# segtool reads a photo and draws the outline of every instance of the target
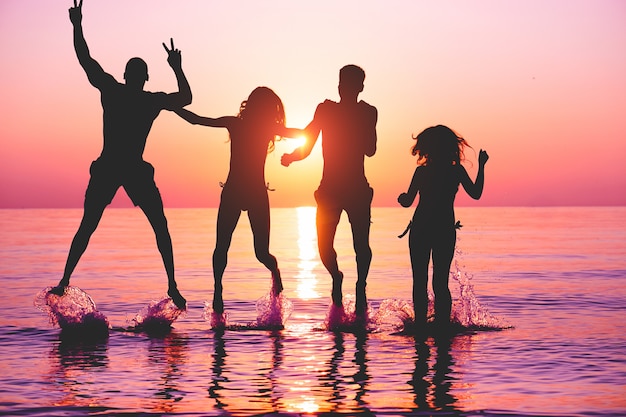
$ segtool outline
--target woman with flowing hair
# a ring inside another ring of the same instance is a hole
[[[427,322],[428,300],[428,270],[431,257],[433,264],[433,272],[432,285],[434,294],[435,322],[437,328],[446,327],[450,322],[452,299],[448,284],[451,263],[453,259],[456,242],[456,228],[461,226],[455,221],[454,202],[460,184],[472,199],[480,199],[484,184],[484,166],[489,157],[485,150],[480,150],[478,158],[479,165],[476,181],[472,181],[461,163],[464,158],[464,148],[469,145],[465,139],[446,126],[440,125],[426,129],[414,138],[416,142],[412,149],[412,154],[417,156],[417,165],[407,192],[401,194],[397,201],[404,207],[411,207],[418,192],[419,201],[410,226],[409,243],[413,280],[413,299],[416,331],[423,330]]]
[[[241,105],[238,115],[213,118],[199,116],[185,109],[180,109],[175,112],[189,123],[206,126],[226,128],[229,132],[231,149],[229,174],[222,190],[217,219],[217,231],[216,246],[212,257],[215,291],[212,305],[214,313],[222,315],[224,311],[222,278],[227,264],[227,256],[234,230],[243,211],[247,211],[253,235],[255,256],[271,272],[272,280],[271,294],[276,297],[284,290],[276,258],[269,251],[270,213],[267,184],[265,180],[264,169],[267,154],[273,150],[275,140],[285,137],[297,137],[303,134],[303,130],[286,127],[284,107],[279,97],[268,87],[257,87]]]

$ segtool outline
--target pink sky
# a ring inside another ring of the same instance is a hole
[[[140,56],[148,62],[150,77],[146,90],[172,92],[177,86],[160,43],[172,37],[183,52],[183,65],[195,97],[189,109],[205,116],[233,115],[253,88],[263,84],[275,90],[285,104],[289,126],[303,127],[312,117],[316,104],[328,98],[337,100],[338,69],[347,62],[363,66],[367,75],[362,99],[379,108],[378,154],[366,162],[366,172],[375,192],[375,206],[396,206],[395,197],[408,186],[416,161],[410,154],[411,136],[434,124],[446,124],[465,136],[477,152],[468,150],[468,170],[474,176],[478,149],[485,148],[491,156],[486,168],[486,187],[482,200],[474,203],[460,191],[458,205],[626,205],[626,121],[626,4],[622,1],[462,1],[440,2],[406,1],[227,2],[143,0],[83,0],[85,36],[93,57],[121,82],[124,65],[131,56]],[[102,142],[101,109],[97,90],[90,86],[75,56],[67,10],[73,2],[38,0],[5,0],[0,3],[1,92],[0,207],[80,207],[88,179],[88,166],[99,154]],[[156,179],[167,207],[217,206],[220,190],[218,183],[227,176],[229,149],[225,130],[190,125],[170,112],[163,112],[154,124],[144,157],[156,167]],[[320,179],[321,165],[319,144],[310,159],[285,169],[278,161],[294,144],[279,142],[267,161],[266,178],[277,191],[270,194],[272,206],[315,205],[312,195]],[[113,203],[118,206],[130,205],[122,190]]]

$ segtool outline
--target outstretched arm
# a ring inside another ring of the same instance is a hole
[[[486,163],[489,158],[487,152],[481,149],[479,152],[479,159],[478,157],[479,166],[475,182],[472,182],[468,175],[466,170],[462,167],[461,174],[461,183],[463,187],[470,197],[477,200],[481,197],[483,191],[484,185],[484,167]]]
[[[292,153],[284,154],[281,158],[281,164],[287,168],[292,162],[299,161],[306,158],[311,152],[317,140],[321,129],[320,115],[322,103],[316,109],[314,118],[304,130],[304,135],[306,140],[304,144],[298,148],[295,149]]]
[[[292,152],[288,154],[284,154],[281,158],[281,164],[287,168],[292,162],[299,161],[306,158],[311,152],[318,138],[320,130],[316,123],[314,119],[301,133],[304,133],[305,138],[305,142],[301,147],[297,148]]]
[[[289,138],[295,138],[303,136],[306,132],[302,129],[294,128],[289,128],[282,125],[277,125],[276,131],[275,134],[282,137]]]
[[[188,122],[195,125],[200,125],[212,127],[223,127],[228,128],[232,125],[233,121],[237,117],[230,116],[226,116],[218,118],[212,118],[200,116],[188,110],[181,108],[173,110],[175,113]]]
[[[69,16],[73,26],[73,39],[75,51],[79,62],[83,68],[91,84],[97,88],[99,88],[105,81],[109,80],[114,81],[112,76],[106,73],[97,61],[91,57],[87,44],[84,37],[82,25],[82,0],[77,4],[77,0],[74,0],[74,6],[69,9]]]
[[[170,42],[171,47],[169,49],[165,43],[162,44],[168,55],[167,62],[174,71],[178,85],[178,92],[169,94],[167,95],[168,101],[165,109],[174,110],[178,108],[181,108],[191,103],[192,99],[192,93],[187,79],[182,69],[182,62],[181,51],[175,48],[173,40],[171,37]]]

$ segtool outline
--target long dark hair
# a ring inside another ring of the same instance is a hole
[[[435,164],[440,165],[444,164],[458,165],[465,159],[464,150],[465,147],[471,147],[466,140],[451,129],[443,125],[438,125],[433,127],[429,127],[413,138],[416,142],[411,151],[413,155],[418,155],[417,162],[418,165],[430,165]]]
[[[261,123],[266,126],[272,126],[276,124],[285,125],[285,113],[283,104],[280,98],[268,87],[261,86],[254,89],[246,100],[241,103],[238,117],[243,120],[250,120]],[[274,149],[274,144],[275,140],[279,140],[283,137],[272,135],[268,147],[268,153]]]

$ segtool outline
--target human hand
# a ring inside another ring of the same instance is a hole
[[[173,38],[170,38],[171,46],[169,50],[165,43],[161,43],[168,54],[167,62],[173,69],[177,69],[181,68],[182,59],[180,50],[175,48]]]
[[[403,193],[401,194],[400,194],[397,200],[400,205],[404,207],[410,207],[412,203],[411,199],[407,193]]]
[[[479,152],[478,160],[480,165],[486,165],[484,164],[488,161],[489,157],[486,151],[485,151],[481,149]]]
[[[82,0],[77,4],[77,0],[74,0],[74,6],[69,9],[69,13],[70,21],[71,21],[73,25],[80,25],[82,20]]]
[[[292,154],[288,154],[286,153],[282,155],[281,160],[281,165],[288,167],[294,160]]]

